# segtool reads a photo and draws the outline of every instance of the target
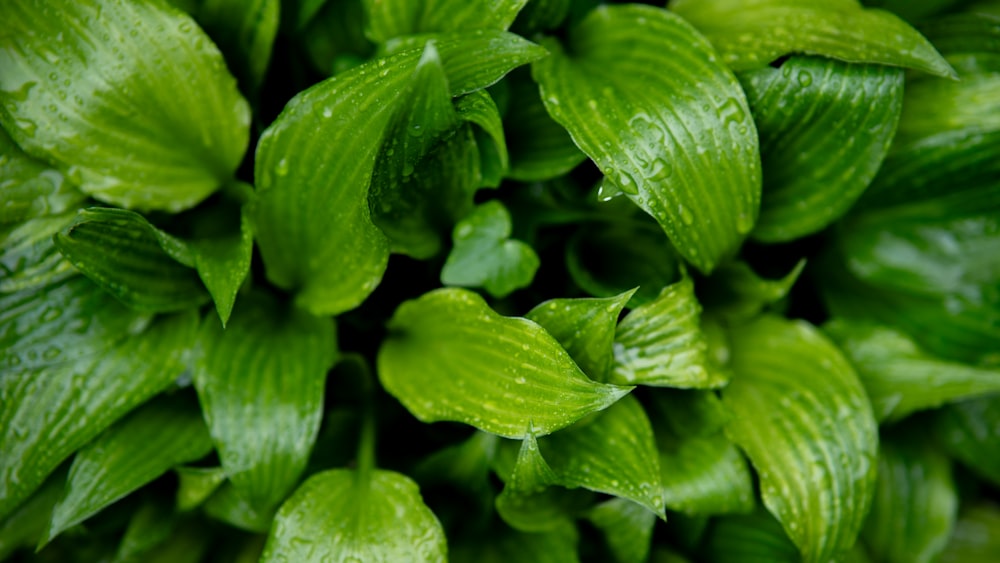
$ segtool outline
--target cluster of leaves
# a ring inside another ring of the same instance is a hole
[[[40,561],[661,561],[997,561],[1000,555],[1000,3],[937,0],[673,0],[668,6],[575,0],[4,0],[0,10],[0,560],[17,554]]]

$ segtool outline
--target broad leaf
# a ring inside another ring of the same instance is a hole
[[[523,438],[531,426],[539,437],[567,426],[587,415],[608,407],[628,392],[630,388],[599,384],[589,380],[555,339],[537,324],[526,319],[503,317],[491,310],[478,294],[460,289],[440,289],[400,305],[388,326],[390,333],[378,352],[378,373],[383,386],[420,420],[427,422],[446,420],[462,422],[504,437]]]
[[[915,411],[936,407],[949,402],[1000,391],[1000,370],[983,368],[940,359],[925,352],[911,339],[904,334],[884,326],[836,320],[824,326],[824,331],[831,336],[855,367],[872,405],[877,421],[898,420]]]
[[[177,465],[199,459],[211,451],[211,442],[200,413],[177,400],[161,399],[142,407],[114,425],[78,453],[71,467],[64,494],[53,512],[45,543],[51,540],[65,530],[85,520],[107,506],[150,482]]]
[[[318,318],[296,309],[286,309],[270,295],[258,294],[244,299],[225,330],[213,315],[204,319],[194,360],[193,375],[203,411],[222,464],[229,478],[251,503],[264,507],[279,503],[296,484],[305,466],[320,425],[326,375],[337,357],[335,326],[331,319]]]
[[[340,469],[316,474],[303,484],[281,508],[269,535],[262,562],[300,561],[361,561],[382,562],[405,561],[446,561],[447,545],[439,522],[423,502],[416,484],[404,475],[390,471],[376,470],[370,474]]]
[[[126,207],[176,211],[194,206],[231,178],[248,144],[249,109],[215,46],[188,16],[159,2],[129,2],[122,0],[34,0],[27,2],[4,2],[0,15],[8,31],[0,41],[0,101],[5,105],[0,121],[25,152],[56,164],[82,191],[98,199]]]
[[[239,290],[249,275],[253,248],[253,235],[248,217],[245,213],[241,213],[239,234],[219,237],[199,238],[188,243],[193,259],[193,263],[201,280],[211,295],[223,326],[228,322]]]
[[[925,441],[913,425],[910,432],[898,431],[883,437],[880,447],[878,465],[878,476],[873,503],[862,533],[867,548],[874,560],[888,563],[935,562],[947,544],[956,516],[958,496],[952,479],[950,461],[930,442]]]
[[[846,213],[873,179],[888,151],[901,110],[903,94],[903,69],[877,65],[850,64],[830,59],[807,57],[791,57],[778,68],[766,67],[740,75],[760,137],[764,182],[760,216],[751,236],[765,242],[789,241],[821,230]]]
[[[255,95],[267,70],[275,37],[279,26],[280,0],[203,0],[196,14],[198,21],[226,57],[228,65],[239,80],[245,92]]]
[[[944,77],[954,77],[954,71],[927,40],[905,22],[889,12],[865,8],[856,0],[830,0],[823,2],[808,0],[671,0],[670,8],[692,23],[710,39],[726,63],[738,70],[762,67],[784,55],[795,53],[817,54],[857,63],[874,63],[912,68]]]
[[[706,542],[707,559],[713,563],[801,563],[802,557],[795,545],[772,515],[762,510],[750,515],[726,516],[714,520]]]
[[[509,167],[509,155],[500,111],[495,100],[487,90],[477,90],[455,100],[456,110],[461,120],[473,126],[472,130],[479,150],[479,180],[474,187],[498,187]]]
[[[765,317],[732,331],[733,379],[722,393],[723,403],[732,414],[726,432],[745,451],[759,475],[764,505],[775,515],[807,561],[826,561],[853,546],[871,501],[875,483],[875,459],[878,443],[875,420],[863,388],[851,365],[832,344],[807,322]]]
[[[63,214],[75,208],[85,197],[58,171],[40,161],[31,158],[18,147],[2,127],[0,127],[0,193],[4,193],[4,202],[0,209],[0,225],[22,221],[35,217]]]
[[[529,286],[540,264],[537,254],[528,244],[510,238],[512,227],[510,214],[500,201],[494,200],[478,206],[472,213],[457,224],[453,232],[454,246],[441,272],[441,282],[446,285],[468,287],[483,287],[494,297],[504,297],[514,290]]]
[[[521,181],[540,181],[564,175],[588,158],[574,143],[567,131],[549,116],[539,94],[538,86],[528,79],[511,80],[510,101],[504,119],[504,128],[509,145],[511,165],[508,178]],[[529,2],[528,7],[532,6],[536,2]]]
[[[640,505],[626,499],[616,498],[597,505],[589,513],[588,520],[596,527],[604,532],[606,542],[617,563],[641,563],[647,560],[652,542],[653,530],[656,520],[655,515]]]
[[[533,78],[540,84],[542,100],[552,117],[569,131],[577,145],[638,205],[658,221],[680,254],[704,273],[731,256],[755,222],[760,201],[761,173],[756,131],[742,90],[732,73],[718,62],[712,46],[685,21],[664,10],[648,6],[604,6],[594,9],[585,20],[571,30],[565,47],[551,40],[544,44],[553,54],[532,65]],[[698,92],[694,98],[684,93]]]
[[[1000,484],[1000,396],[994,395],[987,397],[966,401],[947,406],[935,413],[934,428],[938,443],[954,458],[983,478],[994,484]]]
[[[250,214],[269,280],[282,288],[299,290],[297,302],[316,314],[336,314],[357,306],[377,285],[387,264],[388,244],[384,235],[372,224],[367,201],[368,187],[379,150],[423,51],[411,49],[370,62],[317,85],[296,97],[262,136],[257,151],[255,166],[258,196]],[[500,32],[442,34],[434,39],[453,96],[474,91],[493,83],[511,69],[543,55],[542,49],[522,39]]]
[[[368,18],[367,34],[370,39],[380,43],[401,36],[425,33],[486,29],[500,31],[507,30],[527,0],[364,0]]]
[[[206,515],[227,525],[249,532],[259,534],[265,533],[270,529],[278,507],[274,505],[266,505],[250,500],[240,489],[231,482],[227,481],[218,488],[204,503],[203,510]]]
[[[730,322],[736,323],[753,318],[768,306],[775,304],[786,297],[806,266],[806,261],[802,258],[788,274],[778,279],[767,279],[760,276],[744,261],[734,261],[722,266],[709,278],[705,281],[703,289],[703,302],[709,311],[724,318]]]
[[[573,492],[553,486],[559,484],[559,478],[541,455],[535,435],[529,432],[522,442],[514,465],[509,475],[501,476],[505,481],[504,489],[495,501],[496,511],[507,524],[516,529],[527,532],[542,532],[557,529],[573,523],[573,508],[578,498]]]

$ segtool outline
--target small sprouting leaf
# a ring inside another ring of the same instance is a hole
[[[875,483],[875,459],[878,443],[876,423],[864,390],[851,365],[820,332],[803,321],[790,321],[767,316],[732,331],[732,380],[722,393],[723,404],[732,415],[726,433],[745,451],[759,475],[764,505],[775,515],[807,561],[826,561],[853,546],[871,501]]]
[[[732,72],[716,61],[715,52],[707,40],[675,14],[649,6],[598,6],[570,32],[566,46],[550,41],[543,43],[553,54],[533,64],[531,73],[541,87],[541,98],[552,117],[568,130],[576,143],[618,187],[659,223],[684,258],[706,273],[726,258],[731,257],[756,220],[760,200],[761,174],[757,135],[744,94]],[[682,92],[699,92],[698,96],[685,96]]]
[[[447,557],[447,545],[440,523],[421,498],[417,485],[406,476],[392,471],[374,470],[370,475],[350,470],[336,469],[313,475],[283,504],[276,517],[261,562],[303,561],[359,561],[385,563],[400,561],[444,562]]]
[[[725,516],[714,520],[705,543],[707,554],[707,560],[713,563],[801,563],[802,557],[795,545],[787,536],[780,523],[776,521],[772,515],[761,509],[750,515]]]
[[[567,173],[585,160],[587,156],[576,146],[566,130],[549,116],[540,97],[538,87],[533,81],[523,79],[510,81],[510,100],[504,119],[504,127],[510,150],[510,170],[507,175],[511,179],[522,181],[541,181],[557,177]]]
[[[194,259],[187,245],[154,227],[142,216],[132,211],[110,208],[89,208],[79,212],[75,220],[55,237],[56,247],[74,266],[128,307],[145,312],[165,312],[185,310],[203,304],[210,298],[193,267]]]
[[[596,381],[606,382],[614,358],[613,347],[618,317],[635,292],[631,290],[612,297],[602,298],[566,298],[554,299],[541,303],[526,314],[526,318],[539,324],[557,340],[586,374]]]
[[[85,197],[58,171],[40,161],[31,158],[18,147],[2,127],[0,127],[0,193],[4,193],[4,201],[0,209],[0,225],[23,221],[35,217],[63,214],[75,208]]]
[[[193,364],[193,378],[207,423],[227,476],[251,504],[263,507],[276,505],[293,489],[304,469],[320,425],[326,375],[337,357],[336,332],[332,319],[314,317],[299,309],[282,307],[273,297],[256,293],[244,299],[225,329],[211,314],[203,320]]]
[[[837,319],[824,326],[824,330],[838,345],[855,367],[871,402],[876,419],[881,422],[898,420],[917,410],[933,408],[952,401],[1000,391],[1000,369],[990,369],[939,359],[925,352],[907,335],[888,327]]]
[[[117,500],[157,478],[174,466],[199,459],[211,451],[211,442],[200,412],[177,400],[161,399],[142,407],[114,425],[80,451],[74,459],[66,484],[65,493],[53,511],[50,527],[43,543],[47,543],[63,531],[83,521]]]
[[[528,533],[515,530],[505,526],[501,528],[496,527],[480,535],[458,540],[453,546],[449,546],[449,560],[455,563],[507,563],[511,561],[522,563],[579,563],[578,548],[578,532],[575,526],[567,524],[550,531],[537,533]]]
[[[903,96],[903,69],[879,65],[850,64],[835,60],[811,57],[791,57],[778,68],[766,67],[740,75],[760,137],[764,183],[760,215],[751,236],[764,242],[784,242],[820,231],[847,212],[873,179],[889,149],[900,113]]]
[[[241,212],[240,233],[229,236],[196,239],[188,242],[194,265],[202,282],[210,293],[223,326],[228,322],[239,290],[249,275],[252,257],[253,243],[253,235],[248,216]]]
[[[248,145],[249,108],[226,69],[221,54],[190,17],[159,2],[49,0],[28,2],[5,2],[0,9],[0,17],[9,32],[0,41],[0,99],[7,110],[0,114],[4,127],[27,153],[54,163],[84,192],[100,200],[127,207],[176,211],[195,205],[231,178]],[[100,33],[93,32],[99,21]]]
[[[764,308],[777,302],[786,297],[805,267],[806,261],[802,258],[790,272],[780,279],[766,279],[759,276],[746,262],[734,261],[721,266],[704,284],[704,302],[711,313],[721,316],[731,322],[747,321],[760,313]]]
[[[365,11],[362,0],[342,0],[334,2],[323,0],[312,0],[302,3],[298,17],[294,20],[283,17],[281,26],[295,29],[295,33],[301,37],[306,54],[313,67],[320,72],[322,76],[331,76],[357,65],[367,59],[375,51],[375,45],[370,42],[365,35]],[[310,10],[308,4],[314,5],[316,9]]]
[[[280,0],[202,0],[196,12],[196,19],[226,57],[228,65],[240,82],[245,92],[255,94],[267,70],[273,44],[279,28]]]
[[[480,296],[467,290],[446,288],[430,292],[418,299],[405,302],[398,308],[388,326],[390,333],[378,352],[378,373],[383,386],[420,420],[430,422],[445,420],[462,422],[504,437],[523,438],[530,426],[539,437],[559,430],[589,414],[606,408],[622,397],[631,388],[599,384],[589,380],[558,342],[539,325],[527,319],[504,317],[491,310]]]
[[[614,346],[614,361],[610,383],[631,385],[635,384],[687,388],[713,388],[726,384],[723,375],[709,366],[707,341],[700,327],[701,307],[694,294],[693,282],[686,275],[682,280],[663,289],[657,300],[632,310],[617,327]]]
[[[888,563],[934,562],[946,546],[955,520],[958,504],[958,495],[952,479],[950,462],[934,444],[923,439],[915,427],[910,427],[910,432],[896,431],[884,436],[880,444],[877,479],[874,500],[862,533],[866,547],[873,560]]]
[[[824,2],[804,0],[672,0],[671,9],[690,22],[709,38],[727,64],[738,70],[758,68],[791,53],[815,54],[857,63],[874,63],[912,68],[943,77],[955,77],[953,69],[924,37],[897,16],[885,11],[864,8],[858,0],[828,0]]]
[[[996,485],[1000,484],[1000,397],[994,395],[987,397],[965,401],[947,406],[935,414],[934,428],[938,443],[954,458],[983,478]]]
[[[499,31],[506,31],[514,20],[518,13],[528,0],[364,0],[367,13],[367,35],[373,41],[381,43],[400,36],[428,33],[485,29]]]
[[[510,238],[512,226],[510,214],[500,201],[494,200],[476,207],[471,214],[458,223],[453,232],[454,246],[441,272],[441,282],[446,285],[468,287],[483,287],[494,297],[503,297],[515,290],[530,285],[540,264],[537,254],[528,244]]]
[[[574,0],[530,0],[519,14],[513,25],[514,31],[525,36],[531,36],[537,32],[550,30],[559,26],[565,20],[574,4]]]
[[[221,467],[177,467],[176,471],[179,483],[176,498],[176,506],[178,511],[187,511],[198,507],[220,487],[226,479],[225,470]]]

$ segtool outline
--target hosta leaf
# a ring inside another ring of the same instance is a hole
[[[300,290],[297,302],[316,314],[336,314],[357,306],[376,286],[386,266],[389,246],[383,234],[372,224],[367,203],[368,186],[380,147],[423,50],[407,50],[363,65],[319,84],[296,97],[260,139],[255,162],[258,196],[251,213],[256,237],[270,281],[283,288]],[[493,83],[513,68],[543,55],[543,50],[525,40],[500,32],[441,34],[434,39],[453,96],[471,92]]]
[[[778,279],[768,279],[760,277],[746,262],[738,261],[730,262],[720,267],[714,275],[704,282],[704,302],[710,312],[723,317],[730,322],[737,322],[751,319],[768,306],[778,302],[786,297],[805,267],[806,261],[802,258],[788,274]]]
[[[631,290],[612,297],[602,298],[551,299],[540,304],[527,313],[525,317],[539,324],[557,340],[584,372],[596,381],[606,382],[613,359],[613,347],[618,317],[635,292]]]
[[[384,42],[400,36],[424,33],[485,29],[501,31],[507,30],[527,0],[364,0],[368,18],[367,36],[375,42]]]
[[[802,557],[795,545],[788,537],[780,524],[767,512],[760,510],[752,515],[725,516],[714,520],[706,542],[707,559],[713,563],[798,563],[802,561]]]
[[[950,462],[933,444],[923,440],[914,427],[912,432],[896,432],[884,437],[880,445],[877,480],[874,499],[862,535],[869,552],[875,560],[888,563],[936,561],[948,541],[956,516],[958,500],[951,474]]]
[[[62,494],[65,480],[65,471],[61,470],[55,473],[26,501],[19,508],[4,519],[0,520],[0,560],[7,561],[15,550],[22,548],[34,548],[43,537],[50,522],[52,511]]]
[[[649,555],[656,518],[654,514],[640,505],[622,498],[615,498],[595,506],[588,515],[588,520],[596,527],[604,532],[606,542],[617,563],[641,563],[646,561]]]
[[[796,53],[816,54],[857,63],[875,63],[912,68],[945,77],[954,77],[954,71],[927,40],[905,22],[889,12],[865,8],[856,0],[835,0],[819,3],[808,0],[672,0],[670,8],[692,23],[712,41],[726,63],[739,70],[761,67],[787,54]]]
[[[614,362],[610,382],[620,384],[635,384],[689,388],[705,388],[720,387],[726,380],[708,366],[708,345],[700,326],[701,307],[694,294],[693,282],[686,275],[682,280],[663,289],[655,301],[634,309],[622,320],[617,329],[614,346]]]
[[[212,495],[226,479],[225,469],[218,467],[203,468],[199,467],[177,467],[176,471],[179,483],[176,498],[176,506],[178,511],[187,511],[196,508]]]
[[[491,310],[478,294],[462,289],[440,289],[400,305],[389,324],[390,336],[383,342],[378,355],[378,373],[383,386],[419,419],[425,422],[444,420],[464,422],[487,432],[510,438],[523,438],[530,425],[540,437],[565,427],[585,416],[608,407],[628,392],[629,388],[604,385],[590,381],[555,339],[537,324],[526,319],[503,317]]]
[[[199,459],[211,451],[211,442],[200,412],[177,400],[161,399],[142,407],[114,425],[78,453],[71,467],[63,496],[53,512],[45,543],[72,526],[83,521],[117,500],[157,478],[174,466]]]
[[[513,25],[514,31],[525,36],[530,36],[537,31],[544,31],[558,27],[567,17],[574,2],[573,0],[529,0],[519,14]]]
[[[194,361],[193,377],[209,429],[227,476],[251,503],[263,507],[279,503],[296,484],[305,466],[319,428],[326,375],[337,357],[335,326],[331,319],[313,317],[301,310],[285,308],[270,296],[258,294],[247,297],[235,312],[225,330],[212,315],[203,320]]]
[[[280,0],[203,0],[196,14],[197,20],[226,57],[228,65],[240,82],[246,92],[255,93],[266,72],[271,55],[272,48],[279,26]]]
[[[60,463],[126,413],[167,387],[184,371],[183,359],[195,334],[196,317],[192,312],[160,318],[147,328],[148,319],[130,312],[86,279],[78,277],[29,295],[13,294],[0,298],[0,327],[4,327],[0,349],[9,350],[0,369],[0,402],[6,406],[0,412],[0,493],[0,518],[7,514],[39,486]]]
[[[523,440],[514,465],[509,475],[505,477],[505,485],[503,491],[496,498],[495,504],[497,512],[512,528],[528,532],[542,532],[552,530],[572,523],[572,508],[578,497],[571,491],[554,487],[559,482],[559,478],[541,455],[536,438],[530,431]]]
[[[253,235],[248,217],[245,213],[241,213],[239,234],[219,237],[199,238],[188,243],[193,258],[193,262],[201,280],[211,295],[223,326],[228,322],[239,290],[249,275],[253,248]]]
[[[502,118],[496,102],[487,90],[477,90],[455,100],[455,106],[460,119],[468,124],[476,126],[473,130],[479,150],[479,183],[475,187],[498,187],[509,167],[509,156]]]
[[[703,272],[710,272],[717,264],[732,255],[757,218],[761,185],[757,136],[743,92],[732,73],[716,61],[715,50],[690,25],[668,11],[648,6],[604,6],[595,9],[571,31],[564,47],[553,41],[544,43],[554,54],[532,65],[533,78],[540,84],[543,102],[554,119],[569,131],[576,144],[634,201],[659,222],[681,255]],[[698,96],[686,97],[684,93],[696,92]]]
[[[423,502],[416,484],[404,475],[390,471],[376,470],[370,474],[340,469],[316,474],[303,484],[281,508],[269,535],[262,562],[297,561],[360,561],[383,562],[406,561],[446,561],[447,545],[439,522]]]
[[[0,120],[17,143],[28,153],[56,164],[82,191],[101,200],[127,207],[176,211],[195,205],[231,178],[248,144],[249,109],[226,70],[220,53],[188,16],[159,2],[34,0],[4,3],[0,15],[9,32],[0,41],[0,98],[6,109]]]
[[[478,206],[465,218],[457,224],[453,232],[454,246],[441,272],[441,282],[446,285],[468,287],[483,287],[494,297],[503,297],[515,290],[530,285],[540,264],[539,258],[530,245],[510,238],[512,227],[510,214],[500,201],[494,200]]]
[[[148,499],[135,512],[129,520],[128,525],[123,535],[114,559],[115,563],[123,563],[141,560],[142,556],[149,551],[163,544],[171,535],[177,527],[177,515],[170,503],[160,499]]]
[[[814,328],[802,321],[788,321],[773,317],[765,317],[732,331],[733,379],[722,393],[723,403],[732,414],[726,432],[745,451],[759,474],[764,505],[775,515],[807,561],[825,561],[853,546],[871,501],[875,482],[874,460],[878,443],[875,420],[863,388],[850,364],[833,345]]]
[[[75,208],[85,197],[60,172],[40,161],[31,158],[18,147],[2,127],[0,127],[0,193],[4,193],[4,201],[0,208],[0,225],[22,221],[38,216],[59,215]]]
[[[167,312],[188,309],[206,302],[209,296],[193,268],[194,262],[190,250],[184,243],[157,229],[139,214],[127,210],[107,208],[90,208],[79,212],[74,221],[55,237],[56,247],[74,266],[128,307],[145,312]]]
[[[539,181],[558,177],[568,172],[588,158],[574,143],[567,131],[549,116],[540,97],[537,84],[529,80],[512,80],[510,90],[510,102],[504,118],[504,126],[509,145],[511,165],[508,177],[520,181]]]
[[[265,533],[270,529],[278,507],[274,505],[263,505],[259,502],[254,502],[248,499],[237,486],[228,481],[223,484],[204,502],[203,509],[205,514],[230,526],[249,532],[260,534]]]
[[[449,551],[449,560],[455,563],[503,563],[516,560],[525,563],[579,563],[580,559],[577,553],[578,533],[575,526],[566,525],[552,531],[537,533],[526,533],[507,528],[500,530],[493,529],[484,537],[467,539],[456,545]]]
[[[987,397],[966,401],[947,406],[937,412],[934,424],[935,434],[943,448],[953,457],[982,477],[994,484],[1000,484],[1000,396],[994,395]]]
[[[964,509],[958,520],[955,524],[953,534],[940,560],[945,563],[990,563],[1000,557],[1000,510],[995,504],[984,502]]]
[[[911,339],[904,334],[884,326],[836,320],[824,326],[824,330],[837,344],[854,365],[870,399],[877,421],[898,420],[915,411],[936,407],[951,401],[1000,391],[1000,370],[983,368],[940,359],[926,353]]]
[[[807,57],[791,57],[778,68],[766,67],[740,75],[760,137],[764,183],[760,215],[752,237],[767,242],[789,241],[821,230],[847,212],[873,179],[888,151],[901,110],[903,70],[880,65],[850,64],[830,59]]]
[[[0,293],[8,293],[28,290],[49,285],[77,273],[74,267],[56,248],[52,237],[74,220],[76,213],[71,211],[58,215],[36,217],[20,223],[16,223],[0,227]]]
[[[365,11],[362,0],[348,0],[332,1],[320,0],[318,9],[310,15],[304,5],[295,24],[302,39],[306,53],[313,66],[325,76],[331,76],[364,60],[374,51],[375,47],[365,36]],[[287,18],[283,18],[282,26],[290,26],[293,22]],[[286,8],[288,3],[282,3]]]

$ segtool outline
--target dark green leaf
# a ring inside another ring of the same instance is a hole
[[[462,121],[478,126],[474,129],[480,155],[480,183],[482,187],[497,187],[509,168],[509,156],[502,118],[495,100],[486,90],[478,90],[455,100],[456,111]]]
[[[371,40],[381,43],[400,36],[427,33],[485,29],[501,31],[507,30],[527,0],[364,0],[368,17],[367,34]]]
[[[761,67],[782,56],[793,53],[817,54],[857,63],[875,63],[913,68],[944,77],[954,77],[954,71],[927,40],[911,27],[893,14],[879,10],[866,9],[856,0],[828,0],[824,2],[803,0],[672,0],[670,7],[708,36],[728,65],[739,70]]]
[[[459,289],[441,289],[400,305],[389,324],[390,335],[383,343],[378,355],[378,373],[383,386],[419,419],[425,422],[444,420],[459,421],[504,437],[523,438],[531,427],[540,437],[567,426],[588,414],[607,408],[631,389],[601,384],[590,381],[555,339],[537,324],[526,319],[503,317],[491,310],[478,294]]]
[[[226,56],[227,63],[246,91],[252,93],[256,92],[266,72],[271,55],[272,48],[279,26],[280,0],[203,0],[196,16],[199,23]]]
[[[757,513],[751,515],[727,516],[715,520],[705,543],[708,559],[713,563],[799,563],[803,560],[798,550],[772,515],[760,509]]]
[[[193,259],[194,266],[198,272],[200,279],[211,295],[223,326],[228,322],[239,290],[249,275],[253,248],[253,235],[248,216],[241,212],[240,234],[225,237],[196,239],[188,243]]]
[[[259,294],[246,297],[225,330],[212,315],[203,320],[193,366],[194,381],[211,434],[228,477],[251,503],[263,507],[276,505],[294,488],[305,466],[320,425],[326,375],[337,357],[336,331],[332,319],[314,317],[300,310],[285,308],[270,296]]]
[[[204,513],[213,518],[230,526],[252,533],[265,533],[270,529],[278,507],[274,505],[262,505],[247,498],[236,485],[228,481],[219,487],[203,505]]]
[[[938,411],[934,424],[935,433],[939,442],[950,455],[982,477],[994,484],[1000,484],[1000,396],[995,395],[988,397],[966,401],[950,405]]]
[[[731,256],[756,220],[760,199],[761,175],[756,132],[744,94],[733,74],[716,60],[715,52],[706,40],[682,19],[657,7],[636,6],[600,6],[571,31],[565,48],[552,41],[544,43],[554,54],[532,65],[533,76],[540,85],[543,102],[554,119],[568,130],[576,143],[618,187],[659,222],[681,255],[703,272],[710,272],[718,263]]]
[[[319,0],[322,5],[311,17],[304,8],[294,24],[299,28],[299,34],[310,63],[324,76],[330,76],[356,65],[365,59],[373,52],[375,47],[364,34],[365,22],[365,10],[362,0],[341,0],[335,1]],[[288,21],[283,21],[281,25],[292,24]]]
[[[875,483],[874,463],[878,442],[875,419],[862,386],[848,360],[814,328],[803,321],[788,321],[774,317],[765,317],[732,331],[734,377],[722,394],[724,405],[733,414],[726,431],[746,453],[759,474],[764,505],[775,515],[807,561],[826,561],[853,546],[871,501]]]
[[[145,501],[131,517],[123,536],[114,559],[115,563],[139,562],[147,552],[161,545],[169,538],[176,528],[177,524],[177,515],[170,503],[159,499]]]
[[[221,467],[202,468],[198,467],[178,467],[176,471],[179,482],[176,499],[176,506],[178,511],[187,511],[198,507],[215,492],[226,479],[225,470]]]
[[[491,530],[487,536],[480,538],[473,538],[461,541],[450,550],[449,560],[455,563],[507,563],[511,561],[522,563],[580,563],[577,553],[578,533],[574,526],[566,525],[552,531],[537,533],[527,533],[509,529]]]
[[[262,562],[304,561],[349,561],[382,562],[405,561],[446,561],[447,545],[439,522],[423,502],[416,484],[404,475],[390,471],[376,470],[370,475],[341,469],[318,473],[305,482],[281,508],[269,535]]]
[[[42,540],[50,521],[52,510],[62,494],[66,473],[63,469],[50,476],[46,483],[15,511],[4,519],[0,520],[0,561],[7,561],[15,550],[22,548],[34,548]]]
[[[22,151],[9,136],[4,129],[0,127],[0,193],[4,193],[4,201],[0,208],[0,225],[23,221],[34,217],[57,215],[63,214],[75,208],[85,197],[58,171],[40,161],[33,159]]]
[[[159,2],[36,0],[3,3],[0,16],[9,32],[0,39],[0,98],[7,111],[0,113],[0,121],[18,144],[28,153],[56,164],[82,191],[101,200],[132,208],[179,210],[195,205],[231,178],[244,153],[248,141],[249,109],[225,67],[221,54],[190,17]]]
[[[617,563],[643,563],[648,559],[656,518],[654,514],[640,505],[626,499],[616,498],[597,505],[589,513],[588,520],[596,527],[604,532],[605,539]]]
[[[539,181],[558,177],[568,172],[588,158],[574,143],[567,131],[549,116],[539,94],[538,86],[530,80],[511,80],[510,100],[504,120],[505,133],[509,142],[511,165],[508,177],[521,181]]]
[[[535,435],[530,431],[523,440],[515,463],[509,475],[505,477],[505,487],[495,502],[497,513],[513,528],[527,532],[541,532],[553,530],[573,523],[571,511],[575,497],[572,492],[552,486],[559,483],[559,478],[541,455]]]
[[[1000,511],[995,504],[985,502],[980,504],[971,506],[965,509],[955,524],[951,539],[940,560],[944,563],[991,563],[1000,558]]]

